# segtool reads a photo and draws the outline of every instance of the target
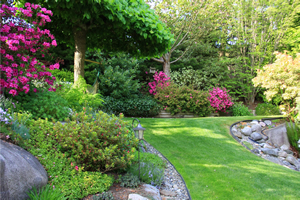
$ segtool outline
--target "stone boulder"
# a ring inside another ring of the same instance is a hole
[[[262,127],[260,125],[256,124],[255,124],[251,126],[252,132],[259,132],[260,133],[262,129]]]
[[[262,139],[261,133],[260,135],[258,132],[253,132],[250,137],[254,140],[257,141]]]
[[[272,149],[266,148],[262,148],[261,151],[266,154],[277,157],[278,155],[278,149]]]
[[[246,127],[241,130],[241,131],[244,135],[249,136],[251,135],[252,131],[250,127]]]
[[[290,143],[289,143],[286,129],[285,124],[282,124],[274,128],[270,129],[264,131],[264,134],[268,136],[270,142],[274,143],[272,144],[278,144],[276,145],[281,146],[285,145],[288,149],[290,147]]]
[[[27,192],[34,186],[38,188],[46,185],[48,181],[48,177],[46,171],[37,159],[31,154],[20,147],[4,141],[0,140],[0,199],[5,200],[22,200],[28,198]]]

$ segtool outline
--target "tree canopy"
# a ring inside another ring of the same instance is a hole
[[[171,46],[174,39],[172,34],[160,20],[143,0],[79,0],[27,0],[30,2],[42,5],[53,12],[52,21],[48,27],[58,40],[58,41],[67,43],[71,45],[75,45],[74,66],[74,81],[77,81],[79,75],[84,76],[84,70],[83,70],[86,47],[93,48],[101,48],[112,52],[125,51],[135,56],[144,57],[149,57],[157,56],[167,51]]]

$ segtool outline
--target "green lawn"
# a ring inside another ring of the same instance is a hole
[[[144,138],[169,159],[184,178],[193,200],[208,199],[261,199],[265,200],[284,199],[300,199],[300,173],[265,160],[251,153],[242,146],[231,137],[229,130],[230,125],[238,121],[249,119],[261,119],[258,117],[220,117],[216,118],[171,119],[146,118],[139,118],[143,127],[146,128]]]

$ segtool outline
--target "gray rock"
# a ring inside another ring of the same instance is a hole
[[[251,135],[252,131],[250,127],[246,127],[241,130],[241,131],[244,135],[249,136]]]
[[[260,153],[258,149],[252,149],[251,152],[255,154],[259,154]]]
[[[254,125],[252,125],[251,128],[252,132],[259,132],[260,133],[262,129],[262,127],[260,125],[256,124]]]
[[[129,194],[128,199],[129,200],[149,200],[149,199],[142,196],[138,194]]]
[[[287,155],[286,160],[287,161],[292,164],[296,166],[300,164],[299,163],[295,157],[291,155]]]
[[[258,124],[258,120],[254,120],[249,123],[251,124]]]
[[[263,133],[269,137],[269,141],[272,142],[272,143],[280,146],[285,145],[289,147],[290,145],[288,140],[287,133],[286,129],[285,124],[282,124],[274,128],[263,131],[265,132]]]
[[[231,130],[232,132],[233,133],[234,133],[238,131],[236,127],[234,125]]]
[[[151,185],[147,184],[143,184],[142,186],[143,190],[149,194],[150,194],[151,197],[155,200],[161,200],[161,198],[159,190],[155,187]]]
[[[43,167],[35,157],[31,154],[20,147],[4,141],[0,140],[0,195],[0,199],[4,199],[21,200],[28,198],[27,192],[34,186],[38,188],[45,186],[48,182],[48,178],[47,173]]]
[[[288,149],[289,150],[283,150],[288,154],[289,154],[293,155],[293,151],[292,151]]]
[[[266,148],[273,149],[274,147],[266,143],[265,143],[263,147]]]
[[[254,140],[257,141],[262,139],[261,133],[260,135],[258,132],[253,132],[250,137]]]
[[[288,145],[285,144],[281,146],[280,149],[283,150],[288,150],[289,149]]]
[[[261,143],[265,143],[267,141],[263,139],[257,141],[255,142]]]
[[[268,140],[268,136],[267,136],[263,134],[262,133],[262,137],[264,140]]]
[[[237,131],[232,133],[237,137],[241,139],[242,137],[242,135],[240,131]]]
[[[279,151],[278,156],[286,158],[288,155],[285,151]]]
[[[264,123],[268,126],[272,124],[273,123],[269,120],[265,120]]]
[[[172,191],[165,190],[161,190],[160,193],[161,195],[173,197],[176,196],[176,192]]]
[[[284,160],[283,163],[285,165],[290,166],[291,164],[287,161]]]
[[[270,156],[266,156],[268,157],[265,157],[265,159],[277,164],[281,165],[281,163],[279,159],[275,157]]]
[[[259,122],[259,124],[262,126],[260,127],[265,127],[267,125],[263,122]]]
[[[277,157],[278,155],[278,149],[272,149],[266,148],[262,148],[261,150],[263,153]]]

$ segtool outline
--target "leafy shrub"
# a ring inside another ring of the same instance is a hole
[[[135,188],[139,186],[140,185],[140,181],[137,175],[134,175],[130,173],[126,173],[125,175],[121,177],[121,182],[120,186],[125,187]]]
[[[245,104],[244,106],[242,102],[237,102],[236,104],[235,102],[231,108],[232,114],[234,116],[251,116],[253,115],[249,110],[247,106],[246,108]]]
[[[287,123],[286,121],[286,126],[288,138],[290,143],[293,147],[299,151],[300,149],[298,146],[298,141],[300,138],[300,128],[299,124],[292,123],[292,121],[289,122],[291,123]]]
[[[38,188],[34,187],[28,192],[27,193],[28,195],[30,200],[65,200],[67,199],[61,192],[59,189],[51,187],[48,183],[47,185],[41,188],[42,189],[36,189]]]
[[[209,90],[210,97],[208,98],[212,107],[216,109],[218,111],[226,112],[226,109],[230,108],[233,104],[231,98],[227,92],[226,88],[220,89],[222,88],[215,87],[211,90]]]
[[[67,119],[66,124],[56,123],[53,128],[54,128],[58,144],[63,152],[69,152],[76,162],[84,167],[85,170],[105,172],[114,169],[127,167],[128,164],[130,164],[134,157],[133,153],[137,144],[137,139],[134,138],[133,134],[129,135],[129,131],[126,127],[126,123],[121,120],[124,115],[120,115],[120,117],[110,116],[100,111],[94,115],[86,113],[86,110],[83,111],[72,116],[71,121]]]
[[[199,73],[190,66],[188,66],[188,67],[180,69],[180,71],[177,71],[171,72],[171,77],[172,81],[178,85],[183,86],[185,85],[197,90],[197,89],[200,90],[202,85],[204,81],[203,78],[205,77],[201,77]]]
[[[69,116],[69,105],[67,101],[56,93],[57,92],[48,91],[44,89],[41,89],[40,91],[36,93],[32,92],[27,94],[20,94],[14,98],[19,101],[21,105],[21,109],[24,111],[28,111],[32,114],[35,119],[41,118],[45,118],[58,120],[62,121],[67,117]]]
[[[193,90],[186,86],[178,86],[173,83],[169,83],[171,84],[167,87],[162,88],[158,87],[157,89],[157,93],[155,97],[163,106],[165,110],[169,111],[173,115],[180,112],[184,113],[186,112],[190,112],[195,114],[199,116],[206,116],[212,112],[212,108],[208,99],[209,95],[208,92]]]
[[[252,80],[256,87],[262,87],[266,89],[265,95],[269,102],[275,95],[281,96],[283,100],[282,105],[280,105],[280,109],[288,114],[288,115],[294,111],[296,106],[296,99],[300,94],[300,67],[299,69],[300,61],[300,54],[294,59],[286,54],[275,52],[276,56],[276,61],[272,64],[264,66],[263,69],[257,72],[257,76]]]
[[[104,96],[110,96],[116,99],[119,99],[123,97],[130,97],[134,94],[138,94],[140,87],[139,82],[138,80],[134,80],[135,76],[135,74],[134,76],[135,71],[134,69],[130,69],[124,70],[117,66],[113,68],[114,67],[110,66],[105,69],[105,70],[103,75],[100,75],[99,89],[101,94]]]
[[[73,82],[74,80],[74,72],[68,71],[65,69],[56,69],[51,71],[53,76],[57,78],[55,79],[63,80],[61,81],[68,82]]]
[[[37,119],[39,120],[32,120],[29,127],[31,136],[29,140],[24,140],[24,148],[27,150],[37,158],[47,171],[49,184],[54,188],[58,188],[68,199],[80,199],[91,194],[101,193],[109,189],[109,188],[113,183],[113,178],[100,172],[83,171],[83,167],[76,163],[74,157],[72,157],[70,152],[61,152],[62,148],[55,138],[56,136],[56,131],[54,131],[54,123],[47,120]]]
[[[104,193],[98,194],[93,196],[93,200],[114,200],[114,198],[111,192],[102,192]]]
[[[280,115],[280,111],[278,107],[274,105],[267,103],[260,103],[262,104],[258,104],[256,108],[255,107],[256,115]]]
[[[104,103],[103,101],[103,105],[101,108],[104,112],[117,114],[122,113],[126,116],[130,116],[149,117],[155,116],[159,113],[160,109],[160,106],[154,98],[150,96],[143,96],[139,96],[130,98],[115,99],[112,97],[103,97]]]
[[[76,110],[79,111],[81,110],[83,106],[88,106],[97,109],[101,106],[103,101],[100,94],[92,94],[87,92],[88,87],[92,87],[90,85],[86,84],[86,81],[80,76],[76,83],[75,84],[61,83],[60,82],[60,87],[56,89],[57,94],[64,98],[68,103],[71,108]]]
[[[164,177],[164,171],[166,167],[166,162],[161,159],[158,155],[149,153],[140,153],[140,173],[141,181],[158,187],[161,185]],[[134,159],[134,164],[132,164],[128,170],[131,173],[137,176],[139,175],[139,164],[137,152],[136,151],[135,161]]]

